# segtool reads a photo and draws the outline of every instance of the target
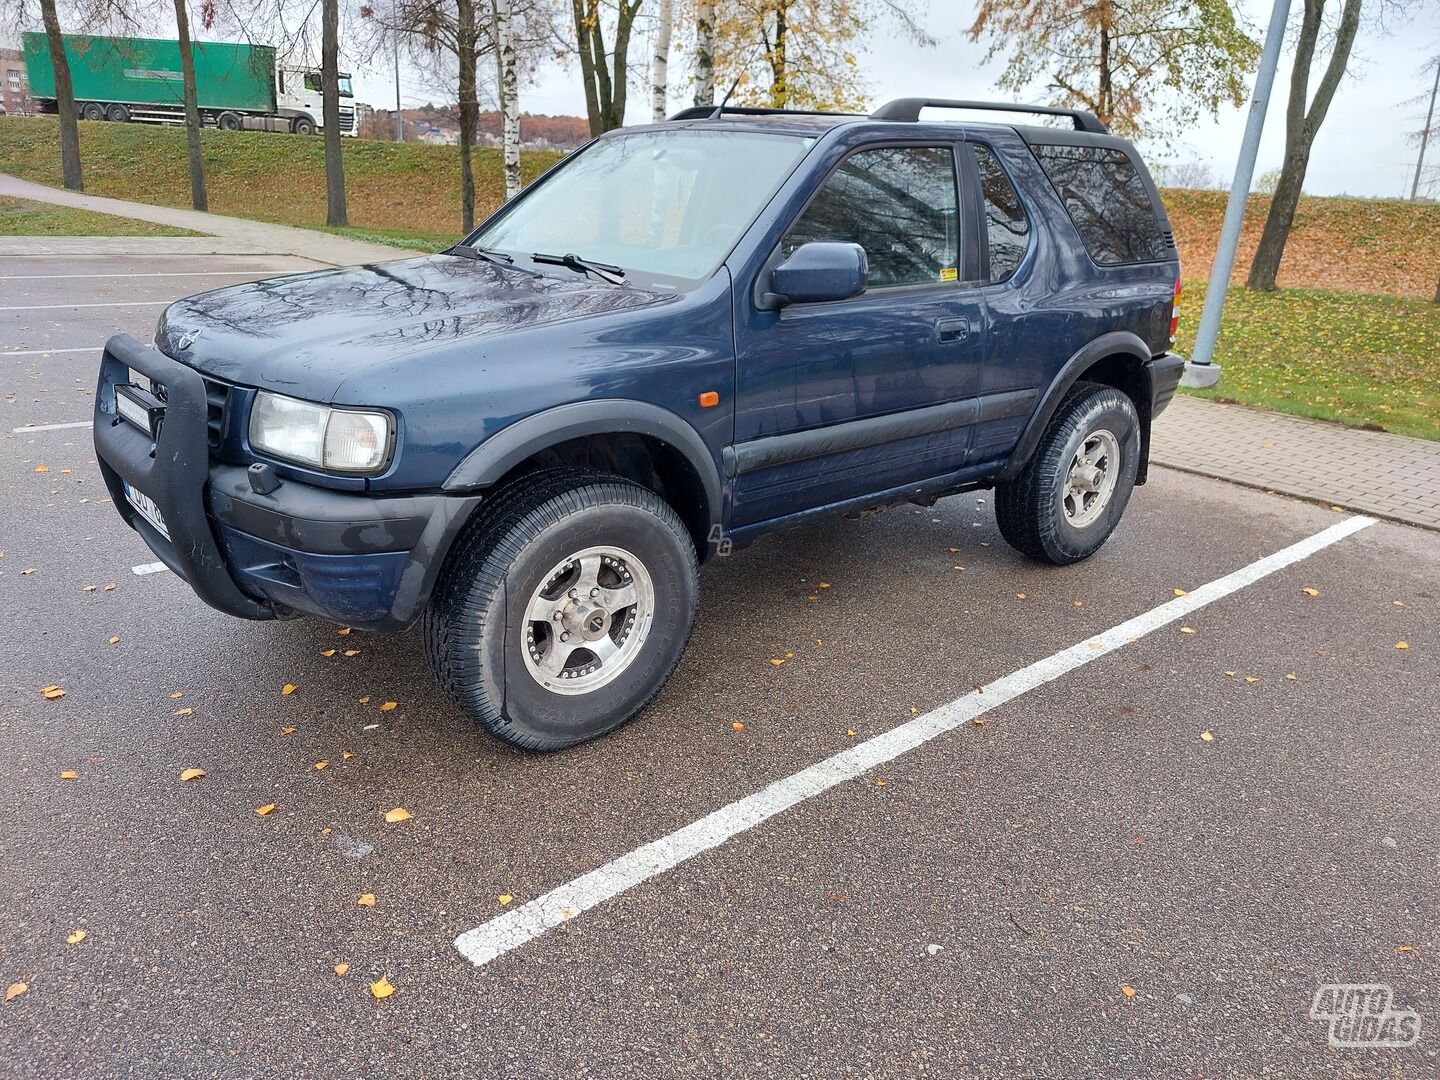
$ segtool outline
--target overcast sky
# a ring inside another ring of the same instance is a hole
[[[1419,9],[1408,21],[1384,34],[1367,28],[1356,48],[1357,56],[1320,133],[1306,180],[1306,190],[1316,194],[1347,194],[1391,197],[1408,193],[1417,153],[1404,136],[1423,124],[1423,104],[1408,106],[1403,103],[1431,89],[1418,70],[1428,57],[1440,53],[1440,0],[1419,0]],[[985,46],[971,43],[963,36],[973,5],[955,0],[932,0],[926,24],[939,43],[937,48],[921,49],[893,34],[876,33],[861,61],[870,81],[872,103],[905,96],[995,99],[999,64],[984,65]],[[1244,109],[1225,109],[1218,120],[1166,135],[1175,145],[1173,161],[1206,161],[1229,180],[1244,125]],[[522,110],[539,113],[584,115],[584,100],[577,70],[556,63],[538,72],[522,90]],[[1280,165],[1283,148],[1284,107],[1291,57],[1288,51],[1283,57],[1261,148],[1257,176]],[[357,71],[357,97],[379,107],[393,107],[395,92],[391,68]],[[402,99],[408,108],[440,97],[417,73],[402,70]],[[672,109],[689,103],[685,58],[672,65]],[[650,100],[647,88],[632,86],[627,119],[636,123],[648,119]],[[1258,38],[1269,16],[1270,0],[1241,0]],[[649,47],[631,49],[632,56],[648,56]]]

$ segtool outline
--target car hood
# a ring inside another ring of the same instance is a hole
[[[262,387],[312,400],[329,401],[346,378],[375,364],[410,360],[423,365],[425,355],[466,340],[474,343],[477,360],[486,359],[485,338],[565,321],[623,312],[675,301],[678,294],[577,278],[536,277],[516,269],[464,257],[436,256],[295,275],[221,289],[180,300],[167,309],[155,336],[158,349],[212,377],[242,385]]]

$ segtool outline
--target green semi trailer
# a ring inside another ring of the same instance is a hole
[[[278,62],[275,47],[214,42],[193,42],[193,51],[198,103],[203,122],[225,130],[256,129],[310,134],[323,127],[320,69]],[[181,56],[178,41],[156,39],[66,35],[62,38],[79,114],[83,119],[181,124],[184,120]],[[46,34],[26,32],[22,37],[31,94],[43,112],[57,112],[54,68]],[[340,74],[340,124],[343,135],[359,134],[349,74]]]

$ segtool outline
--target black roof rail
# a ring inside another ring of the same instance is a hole
[[[855,116],[856,114],[817,110],[803,110],[754,106],[706,105],[698,105],[683,109],[669,117],[669,121],[704,119],[718,119],[724,114],[753,115],[843,116]]]
[[[945,99],[904,98],[890,101],[871,114],[871,119],[882,120],[914,122],[918,121],[921,110],[928,107],[935,108],[1017,112],[1066,117],[1073,122],[1076,130],[1101,134],[1107,133],[1107,129],[1095,115],[1084,110],[1022,104]]]

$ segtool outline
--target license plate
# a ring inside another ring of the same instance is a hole
[[[125,481],[124,487],[127,497],[131,504],[166,540],[170,540],[170,533],[158,506],[152,499]]]

